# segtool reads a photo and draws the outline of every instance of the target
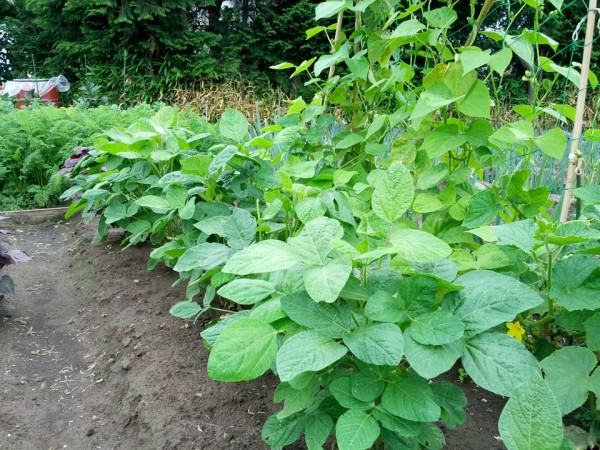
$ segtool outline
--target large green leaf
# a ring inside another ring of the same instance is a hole
[[[479,117],[490,118],[491,101],[487,86],[484,82],[477,79],[465,97],[461,101],[457,102],[458,104],[457,108],[461,113],[471,117]]]
[[[256,220],[248,211],[240,208],[235,208],[231,217],[223,225],[223,235],[227,240],[228,246],[234,249],[241,249],[249,245],[254,239],[257,227]]]
[[[370,415],[362,411],[356,410],[350,410],[341,415],[336,424],[336,437],[339,450],[365,450],[370,449],[379,436],[380,430],[376,420]]]
[[[179,259],[174,268],[175,271],[182,272],[199,269],[204,270],[209,270],[219,266],[227,261],[228,258],[231,251],[227,246],[217,243],[205,243],[207,242],[188,248],[185,252]]]
[[[304,261],[320,264],[324,264],[333,247],[332,240],[343,237],[343,230],[339,222],[336,220],[325,217],[319,217],[309,221],[304,227],[298,236],[288,240],[289,244],[296,254],[301,255]]]
[[[512,52],[509,48],[505,48],[492,55],[491,55],[489,63],[490,68],[495,71],[501,76],[502,76],[510,64],[512,57]]]
[[[275,240],[266,240],[250,245],[232,256],[221,270],[226,273],[231,273],[239,275],[245,275],[253,273],[265,273],[289,269],[299,264],[300,258],[287,243]]]
[[[221,332],[212,349],[208,361],[208,373],[211,378],[220,381],[241,381],[254,379],[264,374],[271,366],[275,360],[277,352],[277,337],[278,331],[269,325],[259,320],[251,318],[242,318],[232,323]]]
[[[421,423],[404,419],[391,414],[384,409],[378,404],[373,410],[373,417],[385,428],[401,436],[408,437],[413,437],[418,436],[421,430]]]
[[[514,278],[498,273],[490,271],[472,271],[458,278],[455,283],[464,287],[459,293],[461,301],[454,314],[464,322],[466,335],[473,336],[502,323],[512,321],[518,313],[528,310],[542,303],[543,299],[528,286]]]
[[[395,222],[404,215],[412,203],[414,197],[413,180],[407,168],[397,161],[391,165],[382,177],[378,178],[375,182],[372,197],[372,208],[374,213],[383,220],[389,222]]]
[[[528,380],[532,372],[540,373],[539,364],[535,358],[522,343],[504,333],[488,332],[467,341],[465,345],[465,351],[462,357],[462,365],[472,379],[481,387],[496,394],[510,397],[518,386]]]
[[[424,378],[431,379],[451,369],[462,354],[464,346],[462,340],[460,341],[438,346],[420,344],[414,340],[411,334],[410,328],[404,332],[404,350],[405,356],[411,367],[415,371]]]
[[[231,109],[227,109],[223,114],[219,123],[219,131],[221,135],[238,143],[243,143],[248,135],[249,123],[241,112]]]
[[[373,400],[362,400],[356,397],[353,392],[351,377],[342,377],[336,379],[329,384],[329,390],[339,404],[343,407],[349,409],[358,409],[363,410],[373,408]]]
[[[562,420],[560,411],[551,390],[538,373],[532,373],[528,380],[518,387],[506,405],[499,419],[499,432],[508,450],[556,450],[560,448],[563,440]]]
[[[295,388],[288,383],[280,383],[277,387],[275,392],[274,401],[277,403],[284,401],[284,407],[277,415],[278,419],[283,419],[305,409],[313,404],[315,395],[320,387],[319,381],[316,377],[312,377],[308,383],[301,387]]]
[[[454,125],[445,125],[447,126],[442,126],[425,135],[421,149],[426,150],[430,158],[436,158],[441,156],[451,150],[454,150],[463,145],[467,139],[464,135],[459,132],[458,126]]]
[[[322,302],[331,303],[337,300],[351,273],[352,269],[352,263],[348,256],[342,255],[334,259],[329,259],[325,261],[324,265],[306,267],[303,274],[304,284],[306,290],[312,299],[317,302]]]
[[[306,416],[304,415],[294,415],[281,420],[278,419],[276,414],[269,417],[263,426],[261,436],[264,442],[273,448],[282,448],[295,442],[300,436],[304,428]]]
[[[392,232],[390,236],[390,241],[394,253],[405,259],[413,262],[422,263],[435,261],[444,259],[450,255],[453,250],[445,242],[429,233],[423,231],[411,229],[399,229]]]
[[[411,335],[414,340],[422,344],[429,345],[441,345],[450,343],[455,341],[462,337],[464,333],[465,327],[462,321],[452,314],[442,310],[424,314],[414,318],[410,326]]]
[[[535,144],[546,154],[558,160],[562,158],[567,146],[566,138],[564,132],[559,128],[554,128],[549,130],[540,136],[534,139]]]
[[[173,206],[166,198],[153,195],[147,195],[139,198],[135,201],[139,206],[146,207],[157,213],[162,214],[166,213],[168,210],[173,208]]]
[[[381,290],[376,292],[368,298],[364,311],[365,314],[369,319],[381,322],[387,322],[394,323],[402,321],[404,319],[405,313],[404,304],[390,293],[384,290]]]
[[[329,338],[314,331],[305,331],[294,335],[287,339],[278,351],[276,361],[277,372],[282,381],[287,381],[304,372],[311,371],[319,371],[329,366],[344,356],[347,352],[347,348]]]
[[[445,425],[450,428],[454,428],[466,421],[466,416],[465,407],[467,404],[467,399],[461,388],[451,383],[442,381],[440,382],[435,382],[430,385],[434,395],[434,400],[442,409],[441,417]]]
[[[281,305],[286,314],[297,323],[303,326],[308,327],[316,331],[325,336],[333,338],[339,338],[351,332],[351,312],[346,302],[336,302],[335,304],[323,303],[316,303],[305,291],[285,296],[281,299]]]
[[[223,297],[239,304],[249,305],[254,304],[266,298],[275,292],[273,285],[267,281],[256,279],[236,279],[225,285],[219,289],[218,294]]]
[[[425,90],[420,96],[410,118],[412,120],[419,119],[439,109],[448,105],[461,98],[461,96],[457,97],[453,97],[452,93],[448,87],[444,84],[437,84],[432,87]]]
[[[556,264],[553,269],[553,284],[550,292],[560,305],[569,311],[582,310],[595,310],[600,308],[600,277],[597,269],[600,267],[600,260],[597,259],[590,255],[575,254],[571,257],[563,259]]]
[[[316,414],[307,415],[305,423],[305,441],[309,449],[318,449],[323,445],[329,436],[334,426],[333,419],[328,415],[324,413],[316,413]]]
[[[421,422],[426,422],[437,421],[440,416],[441,410],[439,406],[433,399],[433,393],[427,381],[421,378],[405,375],[407,376],[399,376],[389,382],[381,398],[381,403],[384,409],[396,416],[410,420]]]
[[[493,226],[486,226],[475,229],[470,232],[486,240],[497,240],[498,245],[510,245],[515,246],[526,252],[532,251],[539,242],[534,235],[538,229],[538,225],[531,219],[530,219]]]
[[[404,343],[401,329],[397,325],[390,323],[374,323],[369,325],[364,325],[356,328],[352,334],[343,337],[344,343],[357,358],[369,364],[394,366],[399,364],[402,358]]]
[[[587,400],[589,392],[592,388],[590,374],[597,364],[597,358],[589,348],[569,346],[556,351],[542,361],[540,364],[544,372],[546,381],[552,391],[563,416],[568,414],[580,406]]]
[[[586,334],[587,346],[590,349],[594,351],[600,351],[600,312],[596,312],[593,316],[586,320],[584,325]]]
[[[473,228],[478,227],[490,223],[503,208],[499,202],[493,189],[486,189],[475,194],[469,199],[467,212],[463,222],[466,227]]]

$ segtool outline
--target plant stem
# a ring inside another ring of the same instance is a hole
[[[489,12],[495,0],[486,0],[480,11],[477,21],[468,38],[464,45],[468,47],[472,45],[482,25],[485,18]]]

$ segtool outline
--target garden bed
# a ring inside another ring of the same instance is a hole
[[[27,251],[34,258],[29,263],[10,268],[18,291],[0,302],[0,336],[3,346],[3,357],[0,361],[0,449],[78,448],[129,449],[252,449],[267,448],[260,438],[262,424],[276,409],[272,401],[276,380],[272,375],[250,382],[229,384],[212,381],[206,374],[207,351],[199,338],[198,325],[182,326],[182,322],[168,314],[169,308],[184,297],[184,287],[171,288],[176,274],[161,266],[149,273],[145,268],[150,247],[144,246],[121,250],[119,243],[122,233],[112,230],[107,242],[97,245],[90,243],[96,227],[83,225],[76,220],[65,223],[58,211],[15,215],[5,226],[14,232],[7,239],[17,248]],[[505,400],[478,388],[470,380],[458,383],[458,371],[453,369],[448,376],[464,389],[469,400],[466,423],[455,430],[445,430],[448,449],[502,449],[504,445],[498,440],[497,421]],[[203,324],[212,318],[203,315]]]

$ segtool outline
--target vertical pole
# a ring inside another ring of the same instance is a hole
[[[594,30],[594,26],[597,4],[597,0],[589,0],[589,4],[584,45],[581,73],[576,109],[576,114],[571,138],[570,153],[568,159],[568,168],[560,219],[560,223],[566,223],[569,219],[569,213],[572,197],[571,189],[575,187],[576,179],[576,168],[578,164],[578,148],[582,133],[583,121],[590,63]]]

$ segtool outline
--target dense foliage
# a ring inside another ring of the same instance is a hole
[[[66,158],[72,154],[74,147],[91,145],[96,135],[106,129],[130,124],[143,117],[150,117],[155,111],[153,107],[145,105],[122,110],[114,106],[104,106],[93,109],[81,107],[59,109],[36,105],[27,110],[18,110],[8,102],[3,102],[0,114],[0,210],[13,210],[25,208],[53,206],[57,204],[59,195],[69,186],[69,181],[62,176],[54,176]],[[205,122],[195,114],[186,112],[181,116],[181,125],[197,131],[206,128]]]
[[[309,38],[328,33],[332,52],[297,63],[283,62],[275,68],[307,76],[320,92],[312,98],[291,101],[286,115],[269,126],[254,130],[240,112],[227,110],[214,133],[194,134],[177,126],[177,112],[168,107],[149,119],[107,133],[96,141],[96,150],[76,168],[75,184],[63,197],[78,196],[68,215],[81,211],[87,222],[99,215],[97,240],[105,239],[109,226],[124,227],[126,245],[146,240],[163,244],[151,253],[150,268],[162,261],[188,282],[187,300],[174,305],[170,313],[186,320],[215,309],[221,316],[201,334],[211,350],[207,370],[214,379],[231,382],[255,379],[271,369],[281,380],[273,399],[284,406],[263,425],[263,441],[279,449],[303,437],[309,449],[319,449],[332,439],[340,450],[442,448],[445,440],[438,422],[454,428],[464,422],[466,399],[458,386],[434,380],[459,361],[467,374],[483,389],[510,398],[499,421],[499,433],[508,450],[564,450],[598,445],[600,376],[596,352],[600,350],[600,190],[596,184],[573,190],[582,206],[566,224],[553,220],[548,187],[532,183],[533,153],[544,154],[550,165],[563,157],[567,138],[560,127],[538,130],[538,118],[549,117],[559,124],[570,122],[573,111],[547,97],[536,75],[542,71],[553,80],[569,80],[575,69],[550,60],[538,67],[533,59],[556,44],[537,29],[514,34],[486,31],[496,48],[454,47],[448,34],[459,18],[452,8],[422,9],[423,3],[392,7],[383,0],[356,3],[328,1],[316,6],[316,19],[341,20],[341,26],[311,28]],[[514,105],[522,120],[496,125],[491,120],[504,76],[515,56],[531,65],[534,105]],[[521,167],[508,173],[496,172],[489,186],[478,181],[484,172],[515,157]],[[562,417],[577,412],[581,428],[563,428]],[[539,3],[525,0],[522,8],[539,13]],[[348,18],[356,29],[351,35],[340,32]]]
[[[268,66],[284,58],[300,59],[308,48],[302,36],[289,30],[307,28],[312,17],[313,4],[308,0],[244,0],[231,2],[198,0],[142,1],[93,0],[73,1],[1,0],[0,7],[5,16],[0,21],[7,33],[3,38],[7,61],[0,60],[0,80],[34,74],[34,63],[38,76],[46,77],[64,73],[74,84],[92,82],[100,86],[111,99],[127,102],[163,100],[171,95],[174,88],[196,84],[205,79],[221,80],[240,76],[259,85],[276,81],[286,84],[287,78],[268,71]]]
[[[225,2],[221,0],[118,1],[114,0],[0,0],[0,40],[0,48],[6,49],[8,53],[0,53],[0,81],[37,74],[41,78],[63,73],[76,86],[93,83],[101,87],[111,100],[130,104],[141,101],[171,100],[174,88],[195,88],[204,80],[225,80],[238,77],[251,82],[260,90],[273,84],[289,92],[303,91],[302,81],[297,77],[290,81],[287,77],[267,69],[281,60],[300,61],[327,51],[327,42],[319,39],[308,41],[297,31],[310,28],[315,25],[312,12],[317,2],[313,0],[238,0]],[[514,34],[525,28],[538,28],[551,33],[563,51],[556,54],[556,62],[565,65],[581,59],[581,46],[570,49],[572,31],[586,9],[582,2],[565,2],[564,13],[551,15],[551,5],[538,15],[528,5],[517,2],[494,2],[487,15],[482,18],[483,29],[504,29]],[[432,0],[422,7],[433,9],[446,4],[455,8],[462,26],[449,30],[448,38],[454,47],[466,42],[485,0],[458,1]],[[504,90],[512,95],[525,96],[528,90],[518,82],[524,69],[531,69],[525,61],[515,59],[513,72]],[[475,44],[490,47],[490,40],[480,34]],[[555,52],[547,47],[540,56],[553,56]],[[352,24],[344,25],[344,33],[352,35]],[[403,2],[391,1],[390,6],[402,7]]]

